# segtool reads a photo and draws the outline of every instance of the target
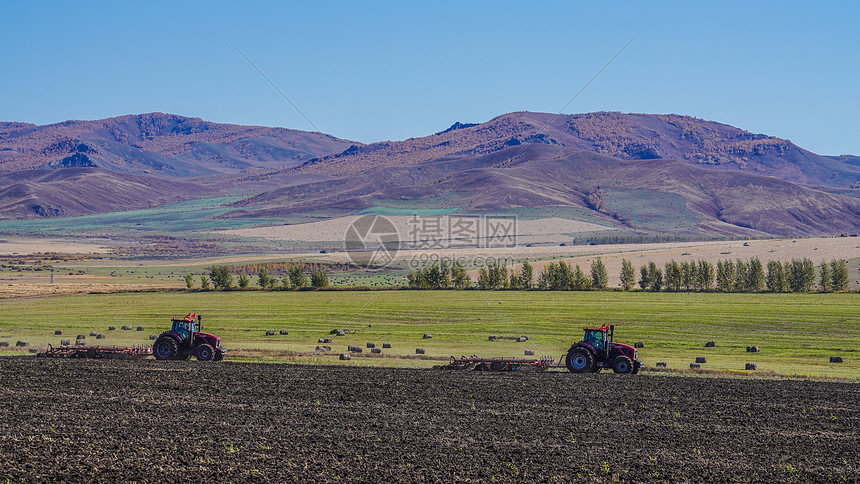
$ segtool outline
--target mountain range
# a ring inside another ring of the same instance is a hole
[[[211,123],[198,119],[158,113],[125,116],[95,121],[71,121],[43,126],[12,122],[0,123],[0,218],[11,219],[71,216],[143,208],[184,200],[231,196],[235,198],[218,217],[229,219],[268,218],[312,212],[321,216],[382,210],[442,210],[461,213],[533,213],[561,208],[613,227],[642,231],[719,235],[830,235],[860,230],[860,158],[851,155],[825,156],[810,152],[784,139],[744,131],[732,126],[685,116],[603,112],[571,115],[519,112],[506,114],[481,124],[459,123],[430,136],[365,144],[321,134],[286,129]]]

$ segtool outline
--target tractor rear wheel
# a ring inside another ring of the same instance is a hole
[[[172,337],[165,336],[158,339],[153,346],[153,354],[157,360],[164,360],[175,359],[178,353],[178,346],[176,342]]]
[[[617,357],[612,361],[612,365],[613,371],[617,374],[628,374],[632,372],[633,366],[632,361],[627,357],[622,355]]]
[[[594,357],[590,351],[586,348],[578,347],[570,351],[567,355],[566,362],[566,366],[569,371],[573,373],[588,373],[593,371],[595,365],[594,361]]]
[[[195,356],[198,361],[210,361],[214,359],[215,353],[214,349],[210,345],[206,344],[200,344],[195,350]]]

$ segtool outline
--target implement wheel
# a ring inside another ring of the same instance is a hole
[[[612,365],[613,371],[617,374],[628,374],[632,372],[633,368],[633,364],[631,360],[625,356],[618,356],[612,361]]]
[[[178,352],[178,346],[176,342],[172,337],[165,336],[158,339],[153,346],[153,354],[157,360],[161,360],[176,359]]]
[[[195,356],[198,361],[209,361],[213,360],[215,356],[215,352],[211,345],[205,344],[200,344],[195,350]]]
[[[588,349],[579,347],[570,351],[567,355],[566,362],[566,366],[569,371],[573,373],[589,373],[593,371],[595,365],[594,361],[594,357]]]

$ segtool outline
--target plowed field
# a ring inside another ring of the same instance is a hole
[[[565,482],[599,481],[692,482],[766,481],[773,482],[856,482],[860,477],[860,384],[818,381],[603,374],[592,375],[461,372],[430,370],[187,362],[51,360],[29,357],[0,357],[0,478],[13,481],[190,482],[258,480],[311,482],[340,480],[374,482],[472,481]]]

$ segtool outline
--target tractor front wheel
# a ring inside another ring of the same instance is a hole
[[[215,355],[213,359],[213,361],[222,361],[224,357],[223,352],[220,350],[216,350]]]
[[[567,355],[566,362],[566,366],[569,371],[573,373],[588,373],[593,371],[595,365],[594,361],[594,357],[588,349],[580,347],[572,349]]]
[[[153,354],[157,360],[164,360],[175,359],[178,353],[178,346],[175,340],[172,337],[166,336],[158,339],[153,346]]]
[[[617,374],[628,374],[632,372],[633,366],[632,362],[629,357],[623,356],[618,356],[612,361],[612,365],[613,371]]]
[[[201,344],[196,348],[195,352],[195,356],[198,361],[209,361],[213,360],[215,356],[215,352],[211,345],[205,344]]]

